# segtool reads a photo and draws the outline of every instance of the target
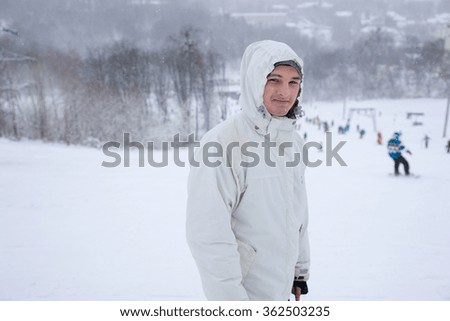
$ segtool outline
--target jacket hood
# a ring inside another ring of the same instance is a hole
[[[271,116],[267,111],[263,104],[263,98],[264,88],[267,80],[267,76],[275,67],[276,63],[288,61],[293,61],[303,69],[303,61],[289,46],[283,43],[270,40],[265,40],[253,43],[248,46],[245,51],[242,59],[240,73],[240,79],[241,95],[239,101],[240,106],[245,113],[258,124],[263,119],[270,120]]]

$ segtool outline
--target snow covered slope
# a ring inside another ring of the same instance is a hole
[[[101,166],[102,161],[111,161],[100,150],[30,141],[15,142],[0,138],[0,300],[198,300],[204,298],[196,268],[185,242],[184,223],[188,167],[179,167],[174,164],[161,168],[146,166],[107,168]],[[373,107],[377,112],[377,129],[383,133],[383,145],[377,145],[370,117],[354,114],[348,135],[337,135],[337,126],[343,124],[341,103],[316,103],[304,106],[308,117],[320,116],[322,121],[334,121],[332,146],[343,140],[347,141],[340,153],[348,166],[342,167],[334,161],[332,166],[321,166],[306,170],[310,212],[310,234],[312,250],[310,293],[303,299],[312,300],[450,300],[450,208],[448,200],[450,185],[450,155],[445,152],[442,131],[446,101],[424,99],[419,100],[381,100],[349,102],[346,108]],[[385,143],[392,132],[402,130],[404,142],[414,155],[408,157],[412,172],[422,175],[419,179],[389,176],[394,164],[387,156]],[[325,134],[317,126],[303,121],[300,133],[308,132],[308,140],[325,141]],[[406,119],[406,112],[423,112],[422,126],[413,126],[411,119]],[[325,152],[311,151],[311,159],[325,159]],[[426,133],[431,137],[430,147],[425,149],[422,139]],[[358,125],[368,133],[361,140],[355,129]]]

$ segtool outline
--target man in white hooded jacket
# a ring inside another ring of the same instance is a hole
[[[244,53],[241,64],[241,88],[240,105],[242,111],[209,131],[203,138],[194,158],[199,162],[199,166],[192,166],[189,177],[186,231],[188,243],[199,270],[205,295],[208,300],[289,300],[291,292],[298,301],[301,294],[307,294],[306,282],[309,276],[309,244],[307,231],[308,215],[304,175],[305,166],[301,161],[304,142],[294,128],[300,109],[298,102],[302,89],[303,71],[303,62],[291,48],[283,43],[266,40],[250,44]],[[210,155],[216,156],[213,162],[209,159]]]

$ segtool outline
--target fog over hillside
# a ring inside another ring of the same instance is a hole
[[[60,49],[84,50],[88,47],[101,45],[124,39],[149,47],[160,46],[163,39],[176,32],[184,25],[192,25],[203,30],[203,38],[213,42],[218,49],[234,56],[242,51],[242,46],[253,38],[268,36],[284,36],[297,37],[307,36],[316,40],[322,45],[341,46],[346,44],[350,38],[356,38],[362,33],[366,33],[375,28],[385,28],[400,41],[405,41],[408,36],[415,36],[422,40],[429,40],[443,27],[450,22],[450,2],[443,0],[345,0],[309,1],[269,0],[247,1],[229,0],[225,1],[213,0],[51,0],[41,1],[15,0],[0,0],[0,24],[4,27],[13,28],[20,33],[21,45],[25,47],[35,46],[42,49],[50,46]],[[249,19],[237,15],[250,13],[279,13],[278,17],[265,17],[267,25],[253,24],[248,25]]]
[[[447,98],[450,94],[450,2],[446,0],[318,0],[314,1],[162,0],[0,0],[0,136],[62,141],[68,144],[93,144],[122,137],[122,132],[130,132],[139,139],[159,141],[175,132],[202,134],[217,123],[227,118],[236,107],[239,94],[238,77],[239,60],[246,46],[253,41],[268,39],[286,42],[305,60],[304,103],[320,100],[338,100],[345,104],[348,99],[401,98]]]

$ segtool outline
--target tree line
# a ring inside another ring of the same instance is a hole
[[[235,64],[236,60],[225,52],[217,50],[202,35],[203,31],[192,27],[183,27],[180,31],[167,38],[163,45],[154,50],[124,41],[89,49],[85,55],[75,51],[35,51],[31,48],[21,52],[15,45],[14,35],[0,38],[0,135],[16,139],[26,138],[97,146],[106,141],[122,141],[124,131],[130,133],[133,139],[158,142],[172,138],[177,132],[184,136],[194,132],[198,137],[219,122],[227,117],[230,100],[225,94],[228,82],[225,71]],[[338,48],[327,48],[317,41],[284,36],[287,41],[305,60],[305,100],[313,99],[320,100],[419,97],[449,97],[448,69],[449,62],[442,40],[423,42],[411,37],[404,45],[395,44],[393,38],[379,29]]]
[[[360,37],[347,46],[328,50],[322,50],[306,56],[307,66],[310,76],[305,84],[313,96],[322,99],[336,99],[409,98],[432,97],[446,97],[450,94],[447,79],[443,75],[449,64],[448,53],[445,49],[443,40],[439,39],[422,42],[414,37],[410,37],[401,45],[395,44],[394,38],[380,29],[378,29],[364,36]]]
[[[106,141],[122,139],[124,131],[130,133],[135,139],[156,142],[168,139],[178,132],[184,135],[194,133],[198,136],[209,129],[219,121],[220,116],[217,110],[217,90],[221,85],[219,81],[225,64],[219,54],[198,41],[198,29],[186,28],[170,38],[163,49],[153,51],[140,48],[124,41],[90,50],[84,57],[75,52],[51,51],[26,60],[24,55],[13,55],[2,47],[0,58],[0,135],[17,139],[25,138],[64,142],[68,144],[87,144],[96,145]]]

